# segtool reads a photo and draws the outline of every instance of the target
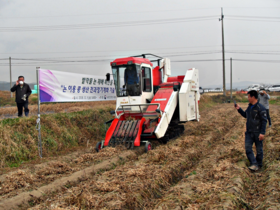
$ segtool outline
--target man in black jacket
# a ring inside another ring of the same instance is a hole
[[[18,113],[18,117],[22,117],[22,116],[23,106],[24,108],[25,116],[28,116],[29,112],[28,105],[28,97],[30,96],[31,92],[30,86],[26,83],[24,83],[24,76],[19,76],[17,82],[16,80],[16,84],[11,88],[11,92],[15,92],[16,90],[16,95],[15,102],[17,103]]]
[[[245,148],[247,157],[250,163],[249,169],[253,171],[257,171],[258,169],[262,167],[263,155],[263,142],[266,128],[267,120],[267,115],[265,107],[258,102],[258,95],[257,91],[253,90],[248,92],[248,95],[249,105],[245,112],[244,112],[237,103],[235,107],[241,115],[245,118],[247,118],[246,126],[245,141]],[[252,148],[254,142],[257,150],[257,154],[255,158]]]

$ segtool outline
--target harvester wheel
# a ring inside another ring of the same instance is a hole
[[[102,144],[103,143],[99,142],[97,143],[95,148],[96,152],[99,152],[102,148]]]
[[[145,151],[146,153],[151,150],[152,150],[152,147],[150,142],[146,142],[145,147]]]

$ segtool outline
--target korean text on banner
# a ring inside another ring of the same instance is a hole
[[[39,79],[40,101],[43,102],[66,102],[89,101],[94,101],[115,100],[116,98],[115,87],[113,81],[114,80],[106,81],[105,77],[65,72],[42,69],[39,69]]]

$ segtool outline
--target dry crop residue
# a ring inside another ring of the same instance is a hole
[[[98,153],[94,152],[84,154],[78,153],[65,158],[61,158],[60,157],[61,161],[51,161],[46,163],[38,164],[32,167],[26,169],[18,170],[7,175],[2,175],[2,180],[0,184],[0,202],[5,199],[12,197],[20,193],[28,191],[32,192],[32,190],[42,186],[50,183],[62,177],[68,176],[74,173],[74,172],[82,170],[88,166],[100,163],[105,160],[109,159],[121,153],[125,148],[107,148]]]
[[[147,154],[138,155],[124,161],[120,159],[118,164],[112,164],[108,170],[100,170],[87,178],[64,186],[56,192],[47,193],[39,198],[34,197],[29,200],[29,206],[22,206],[23,209],[29,208],[34,209],[157,209],[161,210],[168,209],[279,209],[280,193],[279,181],[280,169],[279,165],[280,137],[280,127],[278,106],[271,106],[271,111],[273,127],[267,130],[265,142],[264,169],[257,173],[251,173],[247,168],[248,163],[244,149],[245,120],[228,104],[224,104],[205,109],[201,114],[201,122],[189,122],[185,124],[185,134],[165,145],[160,145]],[[9,194],[16,192],[18,188],[26,189],[35,188],[34,184],[28,182],[34,176],[46,176],[52,171],[47,163],[45,170],[39,169],[31,174],[19,172],[20,176],[27,177],[20,179],[11,179],[11,181],[16,180],[17,185],[10,185],[14,188]],[[70,173],[77,166],[93,161],[97,158],[94,153],[76,155],[71,162],[65,162],[69,165],[61,165],[65,173]],[[115,156],[124,152],[111,148],[104,154],[99,153],[99,158],[109,160]],[[60,170],[56,169],[53,174],[58,174]],[[24,178],[28,183],[21,182]],[[62,163],[57,163],[57,169]]]
[[[201,123],[193,122],[186,123],[186,130],[184,135],[166,145],[159,146],[154,150],[146,154],[139,156],[137,161],[130,161],[111,170],[103,173],[94,175],[91,179],[80,183],[43,201],[36,201],[37,206],[33,209],[48,208],[50,209],[58,207],[65,208],[99,209],[103,208],[110,209],[145,209],[163,208],[162,201],[172,192],[173,186],[180,185],[190,172],[194,174],[197,166],[203,164],[212,170],[207,172],[206,176],[212,177],[216,180],[224,178],[230,179],[230,171],[222,176],[222,172],[232,168],[233,165],[222,159],[229,159],[225,156],[226,151],[220,153],[221,163],[212,168],[207,165],[207,160],[212,159],[220,150],[222,144],[227,150],[225,142],[233,143],[232,139],[227,139],[234,135],[240,135],[241,133],[231,133],[235,128],[244,129],[244,122],[232,108],[227,105],[215,107],[211,112],[203,112]],[[207,189],[215,188],[215,183],[206,182],[199,187],[200,191],[206,193],[207,190],[203,190],[203,187]],[[240,156],[234,145],[229,149],[230,155],[234,156],[237,154]],[[232,159],[236,162],[240,161],[234,157]],[[170,203],[174,203],[174,199],[170,199]]]
[[[96,109],[104,107],[104,105],[109,106],[107,105],[111,105],[113,110],[116,103],[116,101],[94,101],[92,102],[86,102],[66,103],[46,104],[41,104],[40,108],[41,114],[58,113],[67,113],[81,111],[91,109]],[[13,107],[0,108],[0,119],[3,119],[9,117],[17,117],[17,106]],[[38,112],[38,106],[36,105],[29,105],[30,116],[31,115],[36,115]]]

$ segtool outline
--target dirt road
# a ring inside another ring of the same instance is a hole
[[[147,154],[141,149],[134,151],[127,151],[120,148],[108,148],[99,153],[95,153],[89,149],[64,156],[54,160],[47,160],[43,163],[26,165],[26,167],[0,177],[1,184],[0,193],[0,208],[7,209],[146,209],[266,209],[280,209],[280,169],[279,165],[280,137],[280,126],[278,106],[271,106],[272,128],[268,129],[265,141],[265,153],[263,170],[252,174],[247,168],[248,164],[244,149],[245,120],[228,103],[205,109],[201,114],[201,122],[190,122],[185,124],[185,131],[183,135],[165,145],[158,146]]]

